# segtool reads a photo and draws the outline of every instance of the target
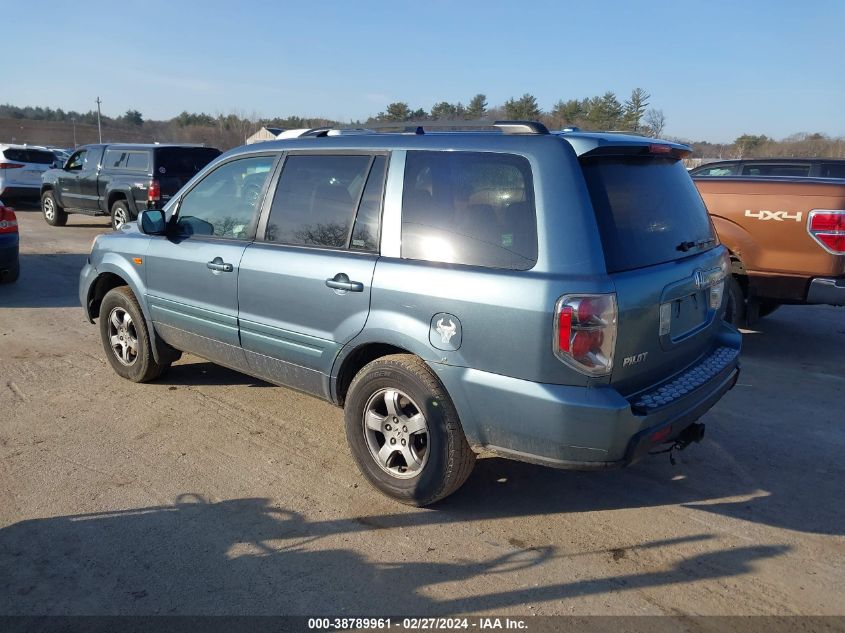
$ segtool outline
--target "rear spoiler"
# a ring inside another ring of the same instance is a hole
[[[579,158],[585,158],[615,156],[652,156],[670,158],[677,160],[687,157],[692,153],[692,148],[686,145],[674,142],[649,138],[640,136],[614,134],[608,133],[603,134],[587,133],[564,133],[559,135],[572,146]]]

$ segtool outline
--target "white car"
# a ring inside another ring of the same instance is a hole
[[[0,197],[10,198],[31,198],[37,201],[40,197],[41,175],[51,168],[57,157],[50,150],[24,145],[0,144]]]

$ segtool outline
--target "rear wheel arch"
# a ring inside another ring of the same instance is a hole
[[[397,354],[414,354],[407,349],[391,344],[370,342],[360,345],[347,354],[342,360],[334,384],[334,399],[339,406],[343,406],[351,383],[360,370],[372,361],[382,357]]]

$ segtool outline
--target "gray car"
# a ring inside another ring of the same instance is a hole
[[[502,122],[490,131],[328,134],[244,146],[227,152],[194,177],[162,211],[148,211],[116,233],[98,237],[80,277],[80,298],[90,322],[97,318],[108,361],[120,376],[140,383],[158,378],[185,351],[276,384],[298,389],[344,407],[347,442],[362,473],[377,489],[405,503],[426,506],[452,493],[467,479],[479,451],[561,468],[593,470],[629,465],[657,447],[681,447],[702,437],[703,425],[695,422],[735,384],[739,371],[740,334],[723,320],[723,291],[730,260],[717,240],[701,199],[680,160],[690,152],[686,146],[641,137],[571,131],[551,133],[535,122]]]

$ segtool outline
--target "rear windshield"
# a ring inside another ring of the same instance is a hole
[[[3,151],[3,155],[7,160],[25,163],[46,164],[51,164],[57,160],[56,156],[51,152],[43,150],[18,148],[9,148]]]
[[[706,250],[716,245],[715,236],[707,211],[697,190],[682,163],[676,160],[646,157],[585,158],[581,163],[595,212],[604,250],[608,272],[613,273],[667,262]]]
[[[214,159],[222,153],[214,148],[190,147],[188,148],[161,148],[156,153],[156,169],[159,175],[186,177],[193,176]]]

